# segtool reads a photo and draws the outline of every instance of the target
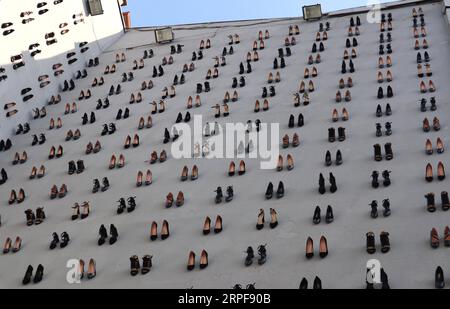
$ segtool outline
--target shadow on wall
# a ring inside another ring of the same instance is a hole
[[[73,48],[64,53],[48,58],[36,60],[31,56],[32,51],[28,50],[21,52],[22,58],[16,62],[7,64],[0,65],[0,68],[4,68],[4,73],[0,73],[0,76],[7,76],[7,78],[0,81],[0,100],[3,110],[0,114],[0,139],[5,139],[15,134],[16,129],[19,124],[29,123],[33,120],[32,113],[33,109],[40,108],[47,105],[51,97],[60,93],[65,80],[73,79],[77,84],[76,76],[77,72],[87,68],[89,60],[98,56],[103,52],[101,46],[110,46],[121,37],[122,33],[121,33],[89,43],[85,42],[75,42]],[[23,63],[23,66],[14,65],[18,63]],[[32,98],[25,98],[32,95]],[[26,94],[21,94],[27,90]],[[8,113],[13,114],[8,117]],[[64,104],[69,102],[60,102]]]

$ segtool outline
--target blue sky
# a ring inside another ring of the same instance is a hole
[[[375,0],[330,0],[324,1],[314,0],[310,1],[286,0],[226,0],[222,1],[214,0],[134,0],[128,0],[128,6],[124,8],[124,11],[132,11],[132,27],[149,26],[157,26],[220,21],[266,18],[288,17],[301,16],[301,6],[306,5],[321,3],[323,12],[334,11],[340,9],[362,6],[372,3]],[[383,0],[380,2],[392,2],[388,0]]]

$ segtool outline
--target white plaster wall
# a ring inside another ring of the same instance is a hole
[[[64,80],[72,77],[76,72],[84,67],[87,60],[100,54],[123,34],[123,29],[119,6],[116,0],[102,0],[104,14],[97,16],[86,16],[88,12],[85,0],[64,0],[60,5],[54,5],[52,1],[47,1],[47,14],[38,15],[37,1],[31,0],[18,1],[10,0],[0,0],[0,19],[2,23],[12,22],[15,32],[7,36],[0,35],[0,67],[5,67],[8,80],[0,82],[0,101],[2,109],[5,103],[16,102],[19,113],[13,117],[7,119],[4,112],[0,112],[0,138],[5,138],[13,133],[17,124],[31,121],[31,109],[44,106],[51,96],[58,93],[59,86]],[[13,71],[10,56],[23,53],[26,66]],[[31,87],[34,98],[26,103],[22,102],[21,89]],[[39,43],[42,52],[33,58],[29,55],[28,46],[33,43]],[[43,89],[39,88],[38,76],[45,74],[50,76],[51,84]],[[34,11],[30,17],[36,18],[33,22],[24,25],[19,15],[24,11]],[[46,46],[45,33],[55,32],[58,43],[50,46]],[[64,74],[54,78],[52,66],[56,63],[64,64]],[[78,61],[72,65],[68,65],[66,55],[69,51],[75,51]],[[85,23],[74,25],[72,15],[83,12]],[[88,41],[90,49],[83,54],[79,50],[78,43]],[[67,34],[61,36],[59,27],[60,23],[67,23],[70,30]]]

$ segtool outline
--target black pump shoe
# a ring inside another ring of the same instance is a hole
[[[324,194],[326,193],[325,182],[325,178],[324,178],[322,173],[321,172],[319,179],[319,193],[323,195]]]
[[[313,222],[316,226],[317,225],[321,223],[321,210],[319,206],[317,206],[314,212],[313,218]]]
[[[269,200],[272,199],[273,195],[273,191],[274,191],[272,182],[270,182],[266,191],[265,197]]]
[[[33,275],[33,268],[30,264],[30,266],[28,266],[27,270],[22,282],[23,285],[28,285],[31,281],[31,279]]]
[[[110,229],[110,235],[111,235],[109,243],[111,244],[109,245],[112,245],[116,243],[118,238],[119,237],[118,232],[116,228],[113,224],[111,224]]]
[[[285,191],[283,182],[280,181],[277,191],[277,198],[280,199],[284,197]]]
[[[334,216],[332,207],[330,206],[327,207],[326,218],[326,222],[327,224],[331,224],[334,220]]]
[[[43,278],[44,274],[44,267],[40,264],[37,269],[35,275],[35,276],[33,280],[33,284],[34,282],[36,284],[41,282]]]

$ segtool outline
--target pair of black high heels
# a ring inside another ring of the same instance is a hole
[[[376,113],[376,117],[380,118],[381,117],[384,115],[387,116],[391,116],[392,114],[392,110],[390,105],[389,102],[386,106],[385,112],[383,115],[383,111],[381,105],[377,105]]]
[[[88,123],[92,124],[96,122],[96,117],[94,112],[91,112],[90,117],[88,117],[87,113],[84,114],[82,118],[82,125],[87,125]]]
[[[275,58],[273,64],[273,69],[276,70],[280,68],[283,69],[286,67],[285,59],[284,57],[280,57],[280,60],[277,59],[279,58]]]
[[[384,217],[389,217],[391,214],[390,204],[390,200],[388,199],[384,199],[382,205],[384,209],[383,214]],[[369,206],[371,207],[371,217],[374,219],[378,218],[378,202],[374,200]]]
[[[252,67],[250,62],[247,62],[247,65],[245,69],[244,63],[241,62],[239,68],[239,75],[248,74],[252,73]]]
[[[354,64],[352,60],[349,60],[348,69],[347,68],[347,63],[344,59],[342,62],[341,69],[341,73],[343,74],[347,74],[347,72],[352,73],[356,72],[355,71],[355,67]]]
[[[40,264],[36,270],[36,271],[35,275],[33,279],[33,283],[37,284],[41,282],[43,280],[44,272],[44,267]],[[23,286],[24,285],[28,285],[31,281],[33,276],[33,268],[30,264],[30,266],[28,266],[26,273],[22,281]]]
[[[71,90],[75,89],[75,84],[73,80],[71,78],[70,81],[65,80],[63,84],[63,86],[62,91],[64,92],[69,91],[73,91]]]
[[[0,143],[0,151],[7,151],[12,148],[12,143],[10,139],[5,140],[7,141],[1,140]]]
[[[375,161],[379,162],[383,160],[381,144],[377,144],[375,145],[374,146],[374,157]],[[384,147],[385,151],[385,159],[388,161],[392,160],[394,157],[391,143],[386,143]]]
[[[391,181],[390,176],[391,172],[386,170],[382,172],[383,182],[384,187],[388,187],[391,185]],[[372,174],[372,187],[375,189],[379,188],[380,185],[379,180],[379,172],[375,171]]]
[[[166,128],[164,133],[164,137],[163,144],[167,144],[172,140],[174,143],[180,136],[178,131],[175,126],[173,129],[172,136],[171,135],[168,129]]]
[[[334,221],[334,217],[333,210],[331,206],[328,206],[327,209],[325,218],[325,222],[328,224],[330,224]],[[317,206],[314,212],[313,219],[313,223],[316,225],[320,224],[322,219],[321,218],[321,210],[319,206]]]
[[[276,194],[277,198],[280,199],[284,197],[285,191],[284,183],[281,181],[280,180]],[[272,182],[270,182],[266,191],[265,196],[267,200],[273,199],[272,198],[274,194],[274,187]]]
[[[239,84],[238,82],[238,78],[236,77],[233,78],[232,87],[234,89],[238,87],[238,86],[241,87],[241,88],[246,86],[246,81],[244,76],[241,76],[239,80]]]
[[[339,166],[343,164],[343,159],[342,154],[340,150],[339,149],[336,153],[336,158],[335,163],[338,167]],[[325,164],[328,168],[329,167],[333,164],[331,153],[330,151],[327,151],[325,158]]]
[[[109,96],[118,95],[121,93],[121,86],[120,84],[116,87],[112,86],[110,87]]]
[[[153,68],[153,72],[152,77],[154,78],[158,77],[162,77],[164,74],[164,70],[162,66],[160,65],[157,69],[155,65]]]
[[[112,245],[116,243],[118,239],[119,235],[117,230],[115,226],[112,224],[111,223],[110,230],[110,235],[109,244]],[[108,237],[108,233],[104,225],[101,225],[99,232],[100,237],[98,241],[98,245],[101,246],[104,244],[105,244],[106,240]]]
[[[128,213],[130,213],[134,211],[137,205],[136,202],[136,197],[129,197],[126,201],[125,198],[121,198],[118,202],[119,202],[119,205],[117,209],[117,214],[123,214],[126,209]],[[128,206],[127,208],[127,203],[125,202],[128,202]]]
[[[258,264],[261,265],[265,264],[267,259],[267,255],[266,246],[268,245],[260,245],[258,248],[259,259],[258,260]],[[255,258],[254,251],[252,247],[248,247],[247,251],[245,252],[247,255],[247,256],[245,260],[245,266],[248,267],[252,265],[253,263],[253,259]]]
[[[385,97],[383,88],[381,87],[379,87],[377,97],[379,99],[383,99]],[[392,98],[394,95],[393,90],[391,86],[388,86],[387,89],[387,98]]]
[[[191,118],[191,114],[188,112],[187,112],[183,120],[183,117],[182,113],[179,113],[175,122],[176,124],[180,123],[184,121],[186,123],[190,122]]]
[[[101,134],[101,136],[110,135],[114,134],[115,133],[117,129],[116,130],[116,125],[113,123],[108,124],[104,124],[103,127]]]
[[[93,194],[100,192],[98,191],[104,192],[108,190],[110,186],[110,185],[109,181],[107,177],[104,177],[102,181],[103,187],[100,185],[100,181],[97,179],[94,180],[94,183],[92,191]]]
[[[322,284],[321,279],[316,276],[313,283],[313,290],[321,290],[322,288]],[[307,290],[308,288],[308,282],[306,278],[303,278],[300,284],[299,290]]]
[[[15,133],[17,134],[15,135],[23,134],[27,134],[30,130],[30,124],[28,123],[24,123],[26,124],[19,124]]]
[[[125,82],[130,82],[134,80],[134,76],[133,72],[129,72],[127,76],[127,73],[123,73],[122,76],[122,80],[123,84]]]
[[[32,138],[33,138],[32,142],[32,146],[41,145],[42,145],[46,142],[46,138],[45,133],[44,135],[43,133],[39,135],[39,138],[37,135],[33,135]]]
[[[263,87],[262,98],[264,98],[264,99],[270,96],[271,97],[277,96],[276,95],[276,90],[275,86],[270,86],[268,91],[267,87]]]
[[[52,240],[50,244],[50,250],[52,250],[56,249],[57,245],[59,244],[61,249],[65,248],[69,244],[70,240],[69,234],[67,232],[63,232],[61,235],[61,237],[59,238],[57,233],[53,233],[52,236]]]
[[[302,113],[300,113],[297,120],[297,126],[299,127],[303,127],[305,123],[304,121],[304,117]],[[289,120],[288,127],[291,128],[295,128],[296,124],[295,123],[295,119],[294,115],[291,114]]]
[[[78,160],[75,164],[75,161],[71,161],[67,164],[69,165],[68,170],[68,174],[71,175],[76,174],[74,173],[80,174],[85,171],[84,161],[82,160]]]
[[[218,204],[222,203],[223,199],[223,192],[221,187],[218,187],[216,191],[215,192],[216,194],[215,203]],[[234,197],[234,193],[232,185],[227,188],[227,195],[225,198],[225,202],[229,203],[230,202],[232,201]]]
[[[125,108],[125,110],[119,109],[117,114],[116,116],[116,120],[126,119],[129,118],[130,114],[130,112],[129,108]]]
[[[381,251],[384,255],[385,254],[389,252],[391,247],[389,237],[389,233],[385,232],[380,233]],[[366,249],[369,254],[374,254],[376,251],[375,239],[375,235],[373,232],[369,232],[366,234],[367,240]]]
[[[330,143],[334,143],[337,139],[340,142],[342,142],[346,140],[346,133],[345,131],[346,129],[342,127],[339,127],[337,131],[338,131],[338,137],[336,140],[336,129],[334,128],[329,128],[328,131],[328,140]]]
[[[333,173],[330,173],[330,179],[329,177],[330,187],[330,191],[333,195],[338,190],[336,182],[336,178],[334,177]],[[321,173],[319,177],[319,193],[322,195],[326,193],[325,179],[322,173]]]
[[[152,265],[152,260],[153,256],[147,255],[142,258],[142,269],[141,267],[138,256],[134,256],[130,257],[131,268],[130,273],[132,277],[136,276],[140,271],[143,276],[147,274],[151,271]]]
[[[427,99],[423,98],[422,98],[420,102],[420,111],[423,112],[427,112],[427,103],[428,103]],[[435,111],[437,110],[436,99],[435,97],[432,97],[430,100],[431,105],[430,110],[431,111]]]
[[[203,85],[200,83],[197,84],[196,94],[197,92],[197,94],[201,94],[203,91],[207,93],[211,91],[210,84],[210,83],[206,81]],[[204,85],[204,89],[203,87]]]
[[[385,125],[385,135],[387,136],[391,136],[392,134],[392,123],[390,122],[386,122]],[[377,123],[376,126],[376,137],[381,137],[383,136],[382,127],[381,123]]]
[[[110,102],[108,98],[105,98],[103,102],[101,99],[98,99],[96,107],[96,110],[99,110],[103,108],[103,109],[107,109],[110,105]]]
[[[437,211],[435,200],[435,194],[433,193],[428,193],[425,197],[427,201],[427,208],[428,212],[433,213]],[[448,192],[444,191],[441,194],[441,206],[443,211],[447,211],[450,210],[450,201]]]

